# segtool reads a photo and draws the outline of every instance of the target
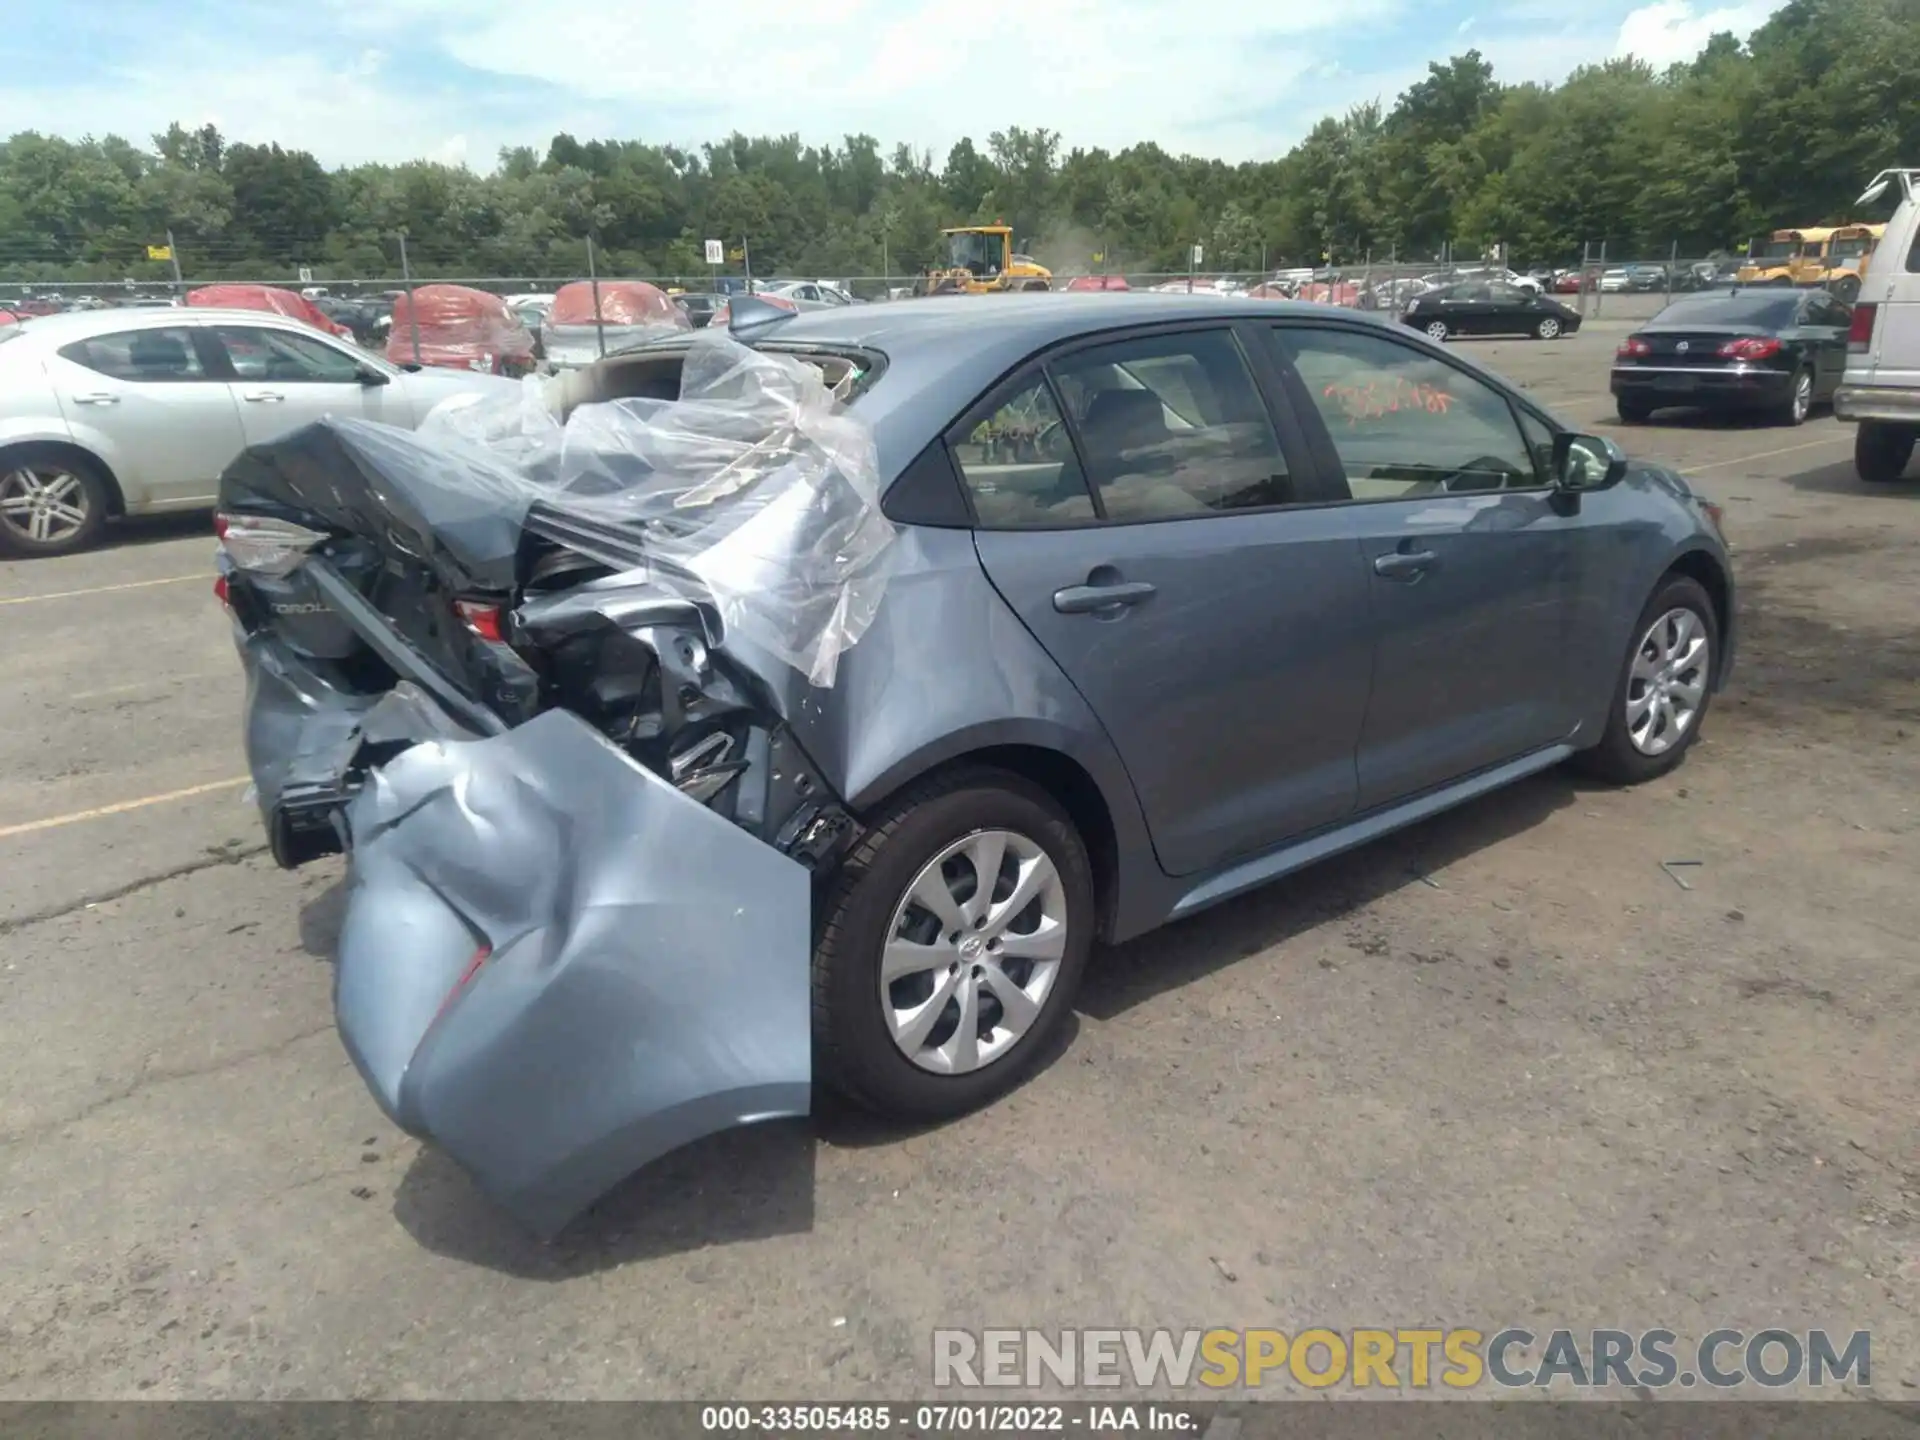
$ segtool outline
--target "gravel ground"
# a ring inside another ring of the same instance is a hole
[[[927,1393],[935,1326],[1601,1327],[1871,1329],[1875,1395],[1920,1399],[1916,963],[1920,950],[1920,649],[1909,620],[1920,585],[1920,481],[1869,493],[1847,464],[1851,432],[1822,417],[1799,430],[1681,421],[1620,432],[1629,447],[1670,459],[1726,505],[1744,592],[1741,665],[1687,765],[1663,783],[1614,793],[1553,773],[1096,959],[1070,1037],[1020,1093],[961,1124],[903,1133],[830,1109],[811,1122],[721,1136],[668,1158],[622,1187],[550,1247],[524,1239],[442,1158],[392,1130],[365,1093],[331,1030],[327,957],[339,915],[338,866],[276,871],[242,795],[238,669],[213,599],[204,520],[132,527],[108,550],[0,571],[0,1008],[9,1063],[0,1114],[0,1398],[902,1396]],[[1604,375],[1618,320],[1561,343],[1469,346],[1579,422],[1611,429]]]

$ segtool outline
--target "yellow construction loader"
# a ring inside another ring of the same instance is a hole
[[[999,225],[958,227],[942,230],[945,264],[928,270],[921,278],[921,294],[977,294],[1016,291],[1043,291],[1051,289],[1051,272],[1028,256],[1013,252],[1011,226]]]

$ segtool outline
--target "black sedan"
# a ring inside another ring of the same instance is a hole
[[[1784,424],[1801,425],[1815,404],[1830,399],[1845,370],[1850,309],[1823,291],[1794,291],[1769,287],[1710,292],[1675,300],[1618,346],[1610,382],[1621,420],[1637,424],[1665,406],[1761,412]]]
[[[1425,332],[1432,340],[1441,341],[1460,335],[1526,335],[1549,341],[1576,332],[1580,324],[1580,314],[1553,298],[1499,282],[1467,281],[1435,288],[1412,299],[1403,313],[1404,322]]]

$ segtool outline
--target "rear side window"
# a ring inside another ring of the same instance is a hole
[[[1230,330],[1214,330],[1142,337],[1072,352],[1050,368],[1079,441],[1105,518],[1117,521],[1160,519],[1289,504],[1295,500],[1291,478],[1257,385]]]
[[[142,383],[173,383],[198,381],[207,378],[193,345],[191,333],[184,328],[156,328],[109,334],[67,344],[59,352],[63,358],[107,376],[124,381]]]

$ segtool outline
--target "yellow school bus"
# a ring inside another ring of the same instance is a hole
[[[1826,244],[1832,232],[1832,226],[1777,230],[1766,236],[1756,237],[1748,246],[1748,261],[1738,270],[1737,278],[1740,284],[1771,284],[1788,285],[1796,283],[1796,264],[1803,264],[1808,257],[1824,257]]]

